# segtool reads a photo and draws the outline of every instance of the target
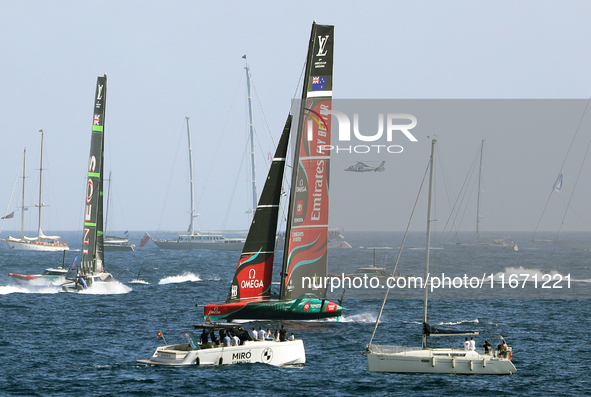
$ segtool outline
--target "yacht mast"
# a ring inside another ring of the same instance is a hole
[[[476,230],[476,242],[477,240],[477,243],[481,236],[480,234],[479,227],[481,216],[480,212],[481,192],[481,179],[483,164],[483,151],[484,143],[484,139],[481,144],[480,162],[479,169],[478,185],[477,200],[477,207]]]
[[[107,201],[105,218],[104,231],[106,235],[108,229],[107,228],[109,217],[108,219],[109,211],[110,193],[111,187],[111,183],[110,185],[111,179],[111,172],[110,170],[108,179],[106,181],[108,182],[107,197]]]
[[[423,323],[422,348],[425,349],[426,347],[427,336],[424,331],[424,328],[427,323],[428,290],[429,265],[430,251],[430,246],[432,214],[432,199],[434,180],[435,148],[437,140],[433,139],[432,144],[430,163],[430,170],[429,191],[428,198],[427,221],[426,250],[424,288],[424,300]]]
[[[22,180],[23,178],[22,194],[22,198],[21,217],[21,240],[24,241],[24,223],[25,201],[25,189],[26,167],[26,148],[24,148],[23,161],[23,173]]]
[[[43,148],[44,134],[42,129],[38,131],[41,132],[41,146],[40,163],[40,167],[39,172],[40,170],[39,192],[39,201],[38,208],[39,206],[38,232],[38,236],[40,239],[42,234],[41,225],[41,221],[42,205],[43,207],[42,200],[42,175],[43,167],[42,169],[43,161]]]
[[[193,170],[192,153],[192,149],[191,138],[189,117],[186,117],[187,128],[188,142],[189,161],[190,175],[190,207],[191,205],[190,215],[189,234],[192,235],[194,234],[194,216],[195,212],[194,205],[194,187]]]
[[[250,145],[251,164],[251,168],[252,200],[251,209],[248,211],[253,214],[257,207],[257,193],[256,182],[255,159],[254,130],[253,117],[252,105],[251,86],[251,81],[250,70],[247,61],[245,66],[247,82],[247,94],[249,113],[249,123]],[[246,60],[246,54],[242,57]]]

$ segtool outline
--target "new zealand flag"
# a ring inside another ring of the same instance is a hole
[[[312,77],[312,91],[320,91],[325,90],[326,86],[326,77],[322,76],[320,77]]]

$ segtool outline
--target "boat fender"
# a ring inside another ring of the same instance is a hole
[[[486,359],[483,359],[482,364],[484,369],[486,366]]]
[[[223,359],[221,356],[218,363],[218,365],[222,365],[223,363]]]
[[[195,362],[195,365],[200,365],[200,359],[198,356]]]
[[[470,360],[470,370],[473,371],[473,362],[474,361]]]
[[[508,354],[508,359],[511,360],[512,360],[512,351],[509,351]]]

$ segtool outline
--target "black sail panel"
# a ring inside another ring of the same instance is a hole
[[[249,298],[266,297],[270,296],[273,264],[282,183],[287,152],[292,119],[289,114],[282,134],[255,212],[227,299],[228,302]]]
[[[83,236],[81,270],[83,274],[97,273],[104,270],[103,241],[103,196],[102,192],[103,186],[104,125],[106,101],[106,75],[97,77],[94,108],[90,152],[87,173],[87,182],[86,186]]]
[[[321,298],[326,297],[326,288],[318,288],[313,285],[320,285],[323,278],[327,276],[328,262],[327,242],[328,234],[328,203],[330,160],[328,147],[331,143],[331,125],[333,66],[334,26],[313,24],[305,76],[296,140],[286,241],[281,286],[281,298],[286,299],[293,299],[310,292]]]

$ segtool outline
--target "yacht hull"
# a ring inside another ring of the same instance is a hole
[[[14,282],[20,285],[27,286],[38,286],[61,285],[66,281],[65,276],[55,276],[33,275],[24,275],[12,273],[8,273]]]
[[[495,357],[489,354],[481,354],[475,351],[467,351],[459,349],[413,349],[391,352],[386,352],[378,350],[367,352],[368,366],[370,372],[409,373],[431,373],[473,375],[511,375],[517,371],[510,359]]]
[[[227,321],[236,320],[315,320],[323,318],[340,317],[343,311],[342,307],[326,299],[310,298],[298,298],[300,299],[282,301],[280,300],[261,300],[243,301],[221,304],[210,304],[205,306],[204,311],[204,318],[214,321],[227,320]]]
[[[58,243],[58,244],[47,243],[25,242],[12,241],[8,240],[5,240],[10,250],[14,250],[23,251],[49,251],[53,252],[62,251],[68,251],[69,247],[66,245]]]
[[[212,365],[228,365],[242,363],[262,363],[277,366],[304,364],[306,360],[303,340],[281,342],[269,341],[246,341],[243,345],[222,347],[209,347],[193,350],[188,343],[162,346],[158,347],[150,359],[137,360],[137,362],[150,365],[173,366]]]
[[[518,251],[518,247],[517,244],[491,244],[483,243],[475,244],[453,243],[444,243],[443,245],[445,249],[456,249],[473,251],[488,250],[499,250]]]
[[[231,239],[219,240],[215,242],[197,241],[186,241],[170,240],[166,241],[153,239],[152,241],[161,249],[186,250],[201,249],[227,251],[242,251],[245,241],[246,240],[240,239],[235,240]]]

